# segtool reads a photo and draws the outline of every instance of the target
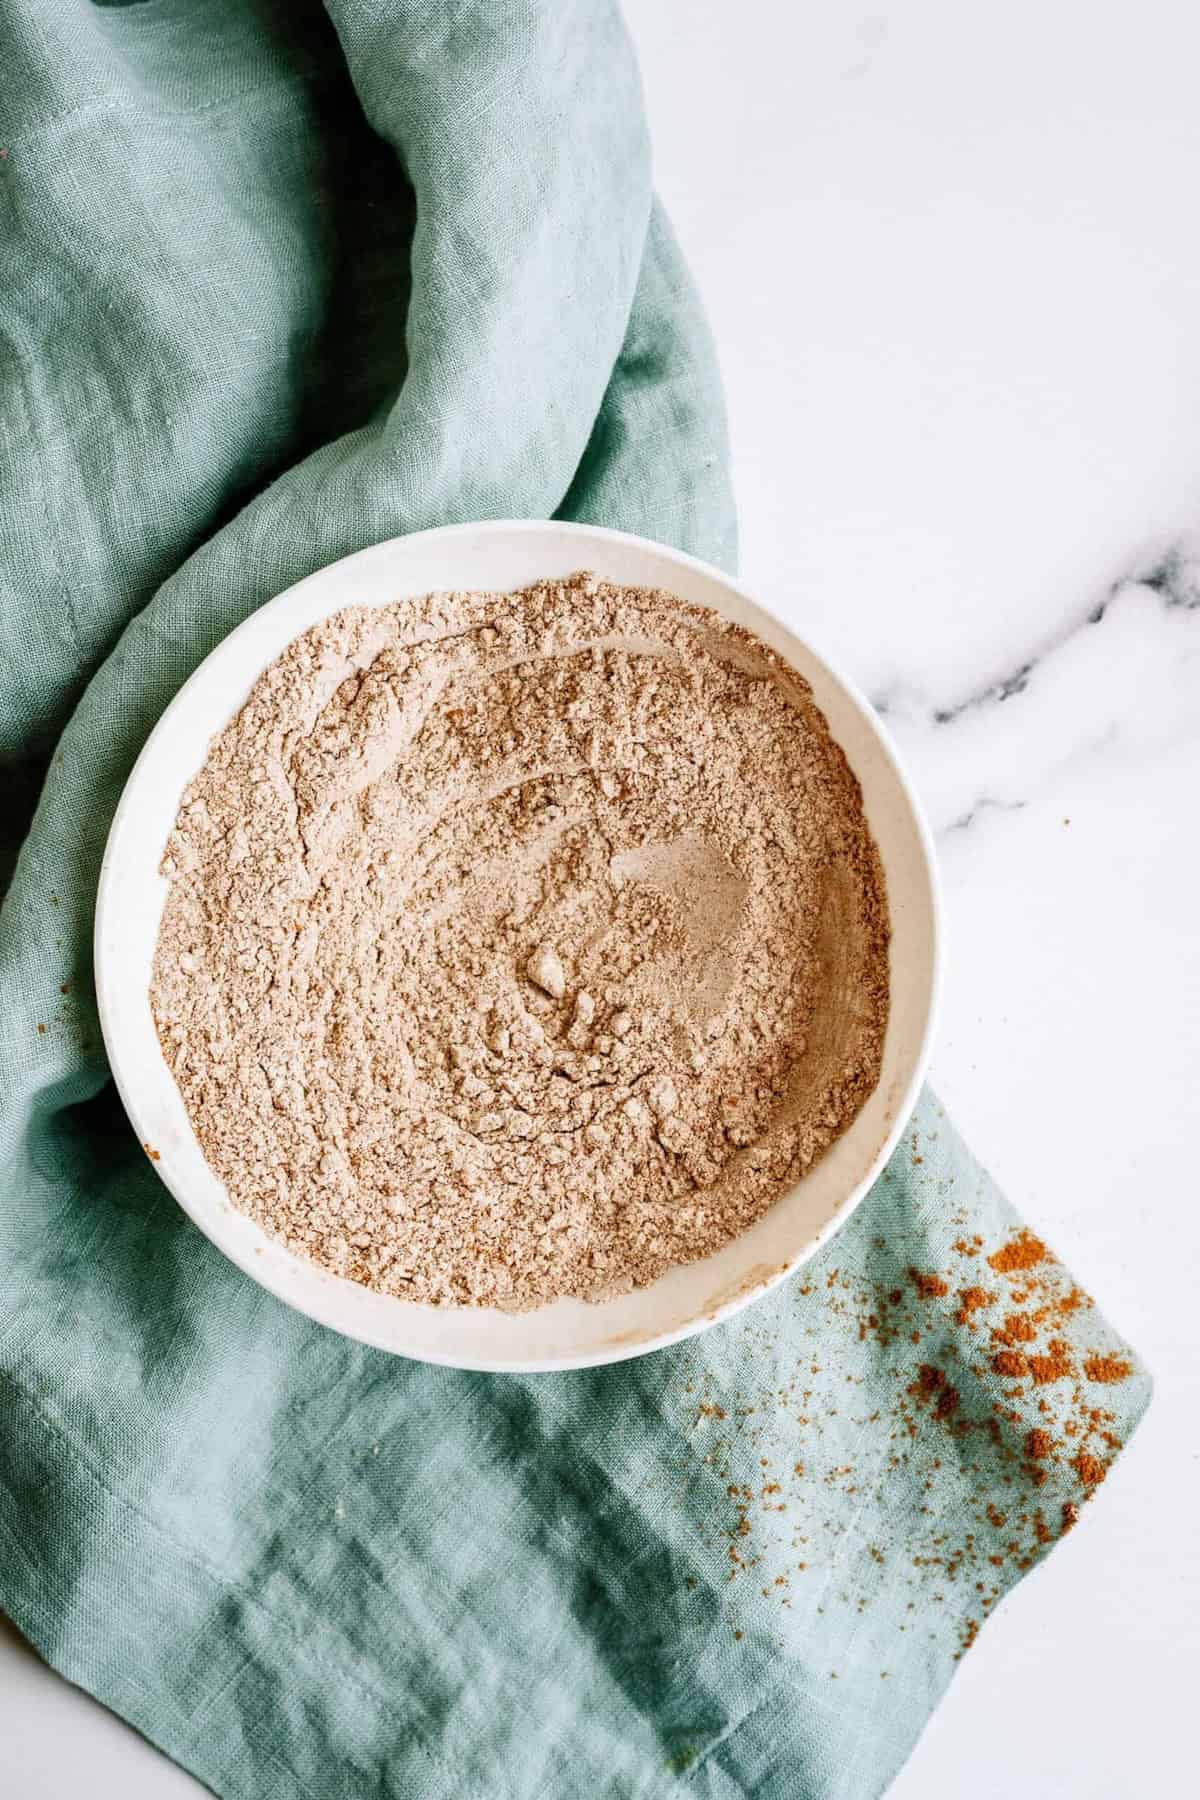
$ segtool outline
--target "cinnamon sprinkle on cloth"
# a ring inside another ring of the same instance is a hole
[[[730,1389],[714,1372],[685,1391],[695,1450],[679,1464],[685,1483],[711,1479],[714,1511],[701,1534],[703,1544],[727,1544],[730,1624],[749,1641],[756,1620],[762,1644],[790,1645],[808,1629],[826,1647],[833,1617],[855,1620],[852,1644],[823,1676],[894,1679],[912,1653],[958,1662],[1001,1597],[1072,1528],[1106,1475],[1149,1400],[1149,1378],[1044,1243],[1021,1226],[982,1170],[967,1180],[965,1152],[937,1103],[927,1093],[915,1119],[920,1161],[906,1147],[897,1153],[853,1224],[793,1285],[729,1329],[741,1343],[736,1365],[747,1372]],[[918,1204],[931,1169],[944,1204]],[[994,1275],[987,1289],[970,1277],[982,1266]],[[719,1392],[725,1411],[715,1424],[711,1403]]]

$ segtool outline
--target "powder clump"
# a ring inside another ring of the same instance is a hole
[[[563,1295],[602,1299],[718,1249],[763,1214],[848,1126],[878,1081],[888,1011],[887,896],[857,783],[804,682],[751,634],[659,590],[626,588],[581,575],[511,593],[441,593],[379,609],[351,608],[306,632],[263,674],[186,792],[162,864],[170,880],[150,996],[159,1037],[206,1156],[236,1206],[295,1252],[378,1291],[427,1302],[531,1307]]]

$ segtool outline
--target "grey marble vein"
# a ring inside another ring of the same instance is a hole
[[[1180,538],[1145,567],[1136,566],[1111,584],[1104,596],[1083,615],[1047,640],[1037,651],[1001,677],[991,681],[950,706],[930,708],[929,719],[936,727],[952,724],[966,714],[999,704],[1025,692],[1034,673],[1046,658],[1063,648],[1081,631],[1102,623],[1114,602],[1133,587],[1140,587],[1157,596],[1166,611],[1200,611],[1200,541],[1193,538]],[[884,718],[894,709],[894,693],[886,691],[871,699],[875,711]]]
[[[981,814],[990,811],[1014,812],[1023,810],[1029,802],[1022,800],[1004,800],[984,793],[965,812],[940,828],[937,835],[943,837],[967,831]]]

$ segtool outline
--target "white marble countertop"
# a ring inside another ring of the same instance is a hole
[[[894,1798],[1140,1800],[1185,1784],[1200,1644],[1200,1562],[1192,1541],[1200,1487],[1200,1223],[1193,1142],[1200,1119],[1200,239],[1193,222],[1200,190],[1200,13],[1181,0],[1008,0],[1003,7],[948,0],[626,0],[643,61],[662,190],[707,297],[729,389],[746,579],[884,706],[940,834],[951,944],[935,1083],[979,1155],[1149,1361],[1159,1385],[1150,1415],[1079,1528],[1006,1602],[983,1632],[893,1793]],[[169,1800],[201,1789],[0,1632],[0,1790],[23,1800]]]

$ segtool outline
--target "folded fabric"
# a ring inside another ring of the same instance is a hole
[[[1146,1404],[1149,1383],[1126,1348],[982,1174],[928,1095],[884,1177],[820,1260],[734,1322],[670,1350],[610,1368],[549,1377],[486,1377],[414,1365],[357,1347],[289,1312],[225,1262],[182,1216],[134,1141],[109,1082],[92,996],[89,933],[99,859],[120,787],[152,721],[201,657],[248,612],[300,576],[370,541],[457,518],[558,515],[639,530],[730,566],[734,537],[719,390],[707,335],[684,268],[652,195],[636,70],[617,14],[604,0],[443,5],[402,0],[148,0],[121,8],[70,0],[6,0],[0,19],[6,109],[0,139],[6,279],[0,299],[0,721],[14,869],[1,915],[0,1167],[0,1604],[53,1665],[120,1713],[227,1800],[357,1796],[871,1796],[887,1785],[989,1610],[1075,1520]]]

